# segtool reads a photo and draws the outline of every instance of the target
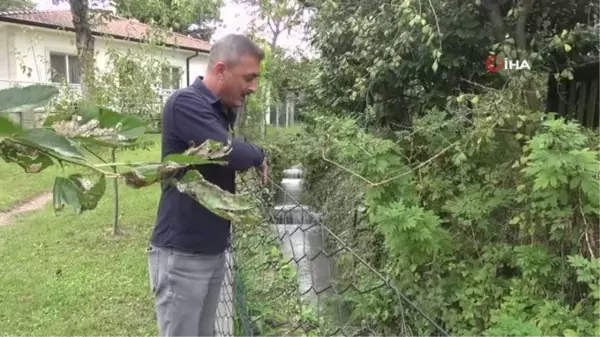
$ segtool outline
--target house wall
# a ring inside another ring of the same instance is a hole
[[[76,55],[75,34],[71,32],[4,23],[0,23],[0,88],[12,86],[16,82],[24,83],[33,82],[50,82],[50,53],[55,52]],[[109,71],[109,49],[124,53],[130,51],[134,53],[141,52],[149,45],[101,37],[96,37],[95,49],[96,55],[96,63],[100,71]],[[180,50],[162,47],[153,47],[152,54],[155,59],[167,61],[173,67],[180,67],[183,73],[180,87],[186,86],[186,58],[195,55],[193,51]],[[190,82],[196,77],[204,74],[208,59],[208,54],[202,53],[190,60]]]
[[[76,55],[75,33],[54,29],[48,29],[0,22],[0,89],[12,87],[16,85],[27,85],[37,83],[47,83],[51,82],[50,52]],[[167,63],[172,67],[179,67],[182,72],[179,87],[185,87],[187,83],[186,58],[196,55],[195,52],[171,48],[150,46],[145,44],[95,36],[96,65],[100,72],[111,71],[109,57],[112,51],[124,54],[128,52],[143,56],[144,61],[153,60]],[[208,54],[200,53],[189,61],[189,78],[190,84],[196,77],[204,74],[208,60]],[[11,118],[27,127],[37,126],[43,116],[42,114],[29,111],[12,113]],[[171,91],[159,90],[164,99],[169,95]],[[75,88],[80,86],[75,84]]]
[[[9,50],[8,31],[9,30],[5,29],[6,25],[2,26],[0,24],[0,78],[9,78],[9,52],[3,52]]]

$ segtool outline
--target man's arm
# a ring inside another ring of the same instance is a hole
[[[215,140],[226,144],[228,141],[228,130],[221,123],[213,108],[207,103],[196,98],[192,93],[182,92],[175,99],[173,107],[173,121],[174,129],[178,137],[186,142],[193,141],[197,146],[209,139]],[[263,150],[256,146],[236,139],[232,141],[232,149],[228,156],[224,158],[228,163],[229,166],[235,170],[246,170],[253,167],[258,167],[263,163],[265,156]]]

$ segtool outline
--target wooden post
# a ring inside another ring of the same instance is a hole
[[[286,128],[289,127],[289,106],[287,97],[286,95],[285,104],[285,126]]]

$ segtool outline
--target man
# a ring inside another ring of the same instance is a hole
[[[154,293],[158,325],[161,336],[212,336],[220,290],[225,272],[225,251],[229,242],[230,223],[206,209],[190,197],[179,192],[176,188],[163,184],[156,224],[151,237],[148,257],[150,284]],[[260,69],[260,63],[264,56],[263,51],[243,35],[229,35],[214,44],[210,53],[205,78],[197,78],[191,86],[177,91],[166,101],[162,118],[162,157],[172,153],[181,153],[189,147],[189,140],[198,145],[210,138],[227,144],[229,130],[235,121],[234,109],[242,106],[247,95],[255,91]],[[264,182],[267,174],[266,156],[259,147],[234,139],[231,152],[227,157],[227,165],[204,165],[196,167],[207,180],[230,192],[235,193],[235,171],[258,167]]]

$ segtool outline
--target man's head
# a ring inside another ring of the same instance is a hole
[[[260,63],[264,57],[264,52],[248,38],[242,35],[232,34],[224,37],[215,43],[211,49],[207,70],[204,77],[204,81],[208,88],[215,93],[224,104],[229,108],[236,108],[242,106],[247,95],[256,91],[257,79],[260,72]]]

